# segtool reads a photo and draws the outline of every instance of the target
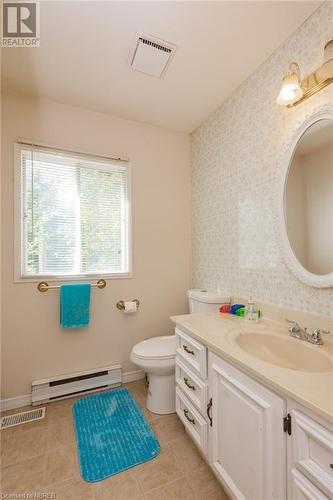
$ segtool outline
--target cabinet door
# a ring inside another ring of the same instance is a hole
[[[212,425],[210,429],[210,464],[234,498],[252,500],[263,500],[276,499],[281,500],[286,498],[286,436],[283,430],[283,419],[285,415],[285,401],[280,397],[213,353],[209,353],[209,387],[212,404],[211,412],[212,418]]]
[[[328,497],[333,498],[333,434],[332,430],[324,426],[299,408],[290,405],[288,411],[292,418],[292,434],[289,440],[291,447],[291,457],[289,469],[297,469]]]

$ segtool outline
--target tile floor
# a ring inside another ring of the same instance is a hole
[[[1,458],[2,498],[6,498],[5,494],[14,493],[55,493],[57,500],[89,499],[94,500],[157,500],[187,499],[196,500],[224,500],[228,498],[201,457],[185,431],[183,426],[176,414],[161,416],[154,415],[145,409],[145,385],[143,381],[138,381],[126,385],[132,392],[159,440],[161,447],[161,452],[157,458],[119,474],[94,484],[83,481],[79,473],[71,408],[72,400],[59,401],[48,405],[46,418],[42,420],[1,431]]]

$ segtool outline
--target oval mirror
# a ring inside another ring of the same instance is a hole
[[[284,216],[287,236],[295,257],[304,269],[313,275],[322,276],[333,273],[333,119],[320,119],[309,126],[301,136],[294,149],[287,174],[284,192]]]

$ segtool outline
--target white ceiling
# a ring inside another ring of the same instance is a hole
[[[45,97],[57,101],[156,125],[175,130],[191,131],[203,122],[243,80],[253,72],[321,3],[313,1],[194,1],[153,1],[149,2],[103,1],[41,1],[41,47],[33,49],[9,48],[3,50],[3,86],[28,95]],[[129,69],[127,60],[136,33],[149,34],[176,44],[178,49],[164,78],[158,79]]]

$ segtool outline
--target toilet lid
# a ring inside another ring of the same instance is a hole
[[[174,334],[170,336],[166,336],[154,337],[143,341],[137,344],[133,348],[133,352],[136,356],[141,358],[158,359],[166,359],[170,358],[175,357],[176,349],[176,338]]]

